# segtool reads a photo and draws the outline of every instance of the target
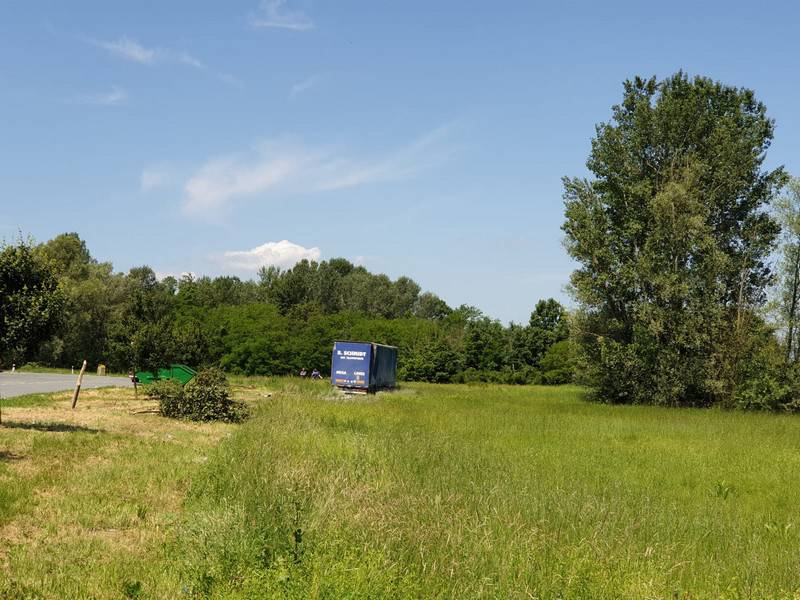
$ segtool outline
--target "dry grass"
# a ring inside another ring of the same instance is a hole
[[[70,393],[55,394],[49,404],[4,408],[0,437],[0,598],[23,597],[28,593],[47,598],[82,597],[114,597],[137,590],[135,582],[147,577],[147,564],[163,560],[163,547],[171,526],[181,517],[186,490],[195,471],[205,462],[208,451],[233,430],[233,425],[184,422],[166,419],[150,411],[158,407],[142,395],[136,399],[133,390],[103,389],[82,391],[76,410],[70,409]]]

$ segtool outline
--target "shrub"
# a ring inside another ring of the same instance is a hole
[[[184,389],[184,398],[188,413],[187,417],[193,420],[216,420],[233,421],[240,420],[240,413],[243,406],[233,401],[230,396],[228,381],[223,371],[217,368],[210,368],[200,372],[197,376],[187,383]]]
[[[160,412],[165,416],[173,418],[180,418],[185,416],[186,408],[184,405],[184,393],[183,386],[176,380],[169,379],[156,381],[148,388],[147,395],[151,398],[159,401]]]
[[[797,367],[787,363],[784,349],[770,336],[765,335],[761,345],[752,353],[752,357],[745,380],[739,385],[734,394],[734,407],[752,410],[784,410],[795,413],[798,409],[798,372]]]
[[[542,375],[538,369],[529,365],[522,365],[522,366],[513,371],[507,368],[505,371],[505,383],[514,384],[520,385],[529,384],[537,385],[542,383]]]
[[[217,420],[231,422],[241,421],[246,415],[246,409],[244,405],[231,399],[226,375],[219,368],[210,368],[202,371],[183,387],[176,380],[156,381],[148,392],[149,396],[159,400],[161,412],[164,416],[199,421],[213,421]]]

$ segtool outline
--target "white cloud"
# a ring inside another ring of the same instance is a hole
[[[110,41],[90,40],[93,44],[106,50],[115,55],[124,59],[144,64],[152,64],[161,54],[161,50],[146,48],[130,38],[124,36],[116,40]]]
[[[261,143],[247,156],[239,155],[212,159],[198,169],[185,184],[184,210],[190,214],[212,218],[241,198],[258,196],[264,199],[279,196],[318,193],[368,184],[406,179],[445,160],[451,152],[444,142],[449,129],[444,126],[383,157],[362,158],[349,156],[323,149],[318,150],[280,140]]]
[[[336,161],[327,165],[325,176],[317,182],[317,190],[326,191],[352,187],[376,182],[395,181],[409,178],[426,169],[442,163],[451,153],[451,149],[443,144],[449,132],[449,127],[440,127],[419,138],[384,158],[368,161]]]
[[[184,205],[186,212],[200,215],[226,208],[234,199],[276,189],[296,179],[301,171],[308,166],[312,159],[299,153],[281,152],[273,152],[261,149],[261,158],[250,164],[238,158],[227,158],[210,160],[184,184],[186,194]]]
[[[97,40],[90,38],[84,38],[87,42],[105,50],[120,58],[145,65],[155,65],[161,63],[174,63],[184,65],[201,70],[208,69],[207,65],[197,57],[182,50],[174,50],[170,48],[147,48],[128,36],[123,36],[116,40]]]
[[[148,166],[143,169],[140,178],[141,189],[146,192],[158,188],[168,186],[174,182],[175,176],[174,169],[168,165],[161,164]]]
[[[237,77],[229,73],[217,72],[216,75],[219,80],[225,83],[234,87],[241,88],[245,87],[241,80]]]
[[[206,65],[195,57],[185,52],[182,52],[175,54],[175,60],[183,64],[191,66],[198,69],[205,69]]]
[[[261,3],[260,14],[250,17],[250,22],[252,26],[257,27],[282,28],[297,31],[306,31],[314,28],[314,23],[302,12],[289,10],[286,6],[286,0],[265,0]]]
[[[313,75],[293,85],[290,90],[290,97],[294,97],[299,94],[308,90],[315,86],[321,81],[322,77],[319,75]]]
[[[217,71],[195,56],[185,51],[162,47],[147,47],[127,36],[123,36],[115,40],[100,40],[88,37],[79,37],[82,41],[105,50],[116,57],[141,64],[152,66],[163,64],[183,65],[210,74],[226,84],[236,87],[243,87],[242,82],[232,74],[221,71]]]
[[[290,268],[303,259],[318,261],[322,253],[318,247],[307,248],[286,240],[276,242],[268,242],[249,250],[241,251],[228,251],[223,254],[221,261],[224,266],[233,270],[248,271],[255,271],[265,266],[274,266],[282,268]]]
[[[146,47],[129,37],[124,36],[116,40],[107,41],[88,38],[82,38],[87,42],[103,49],[120,58],[146,65],[153,65],[167,63],[183,65],[199,70],[210,72],[224,82],[232,85],[241,86],[241,82],[231,74],[215,71],[198,58],[188,52],[159,47]]]
[[[88,104],[102,106],[120,106],[126,104],[129,96],[125,90],[113,85],[110,91],[93,94],[86,94],[78,97],[77,102],[84,104]]]

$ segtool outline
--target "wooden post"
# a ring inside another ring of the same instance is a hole
[[[73,410],[76,406],[82,382],[82,379],[87,366],[87,362],[85,359],[82,364],[82,367],[78,376],[74,393],[72,401],[72,408]]]
[[[136,376],[134,371],[130,371],[129,374],[129,378],[131,381],[133,385],[135,394],[135,399],[138,400],[138,379]]]

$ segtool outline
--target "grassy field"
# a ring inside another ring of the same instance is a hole
[[[790,416],[596,405],[584,401],[580,388],[408,385],[396,393],[346,399],[331,393],[327,385],[287,380],[237,379],[236,395],[253,405],[253,418],[242,425],[180,423],[141,411],[150,406],[127,390],[90,391],[73,414],[67,407],[68,393],[51,400],[29,399],[4,410],[4,427],[0,427],[0,598],[163,598],[188,597],[239,598],[800,598],[800,539],[797,491],[800,487],[800,419]]]

